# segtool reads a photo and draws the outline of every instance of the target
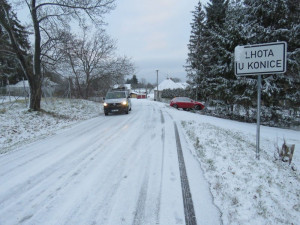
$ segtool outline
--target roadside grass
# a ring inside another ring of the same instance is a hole
[[[269,149],[265,146],[273,146],[269,140],[262,140],[261,153],[260,160],[256,159],[255,154],[256,146],[255,137],[250,137],[244,134],[221,128],[207,123],[202,123],[194,121],[182,121],[182,125],[187,135],[194,147],[196,154],[205,173],[206,178],[210,184],[210,188],[214,198],[215,204],[222,210],[222,219],[224,224],[297,224],[300,219],[300,177],[299,172],[292,170],[288,164],[274,160],[273,155],[274,149]]]

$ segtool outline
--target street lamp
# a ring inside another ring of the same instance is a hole
[[[157,89],[156,100],[158,100],[158,71],[160,70],[156,70],[157,74]]]

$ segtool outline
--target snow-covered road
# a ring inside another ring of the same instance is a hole
[[[190,152],[189,148],[181,127],[173,118],[172,113],[173,109],[165,107],[158,107],[160,103],[145,101],[133,101],[133,110],[127,115],[111,115],[107,117],[103,115],[78,124],[51,137],[31,144],[20,150],[7,153],[0,158],[0,225],[25,224],[63,224],[72,224],[88,225],[92,224],[115,225],[123,224],[138,225],[151,225],[158,224],[165,225],[186,224],[186,201],[182,189],[182,174],[180,170],[178,155],[178,148],[182,149],[188,181],[187,185],[191,193],[197,224],[220,224],[220,213],[213,203],[208,184],[205,181],[199,163]],[[176,127],[181,141],[176,141]]]

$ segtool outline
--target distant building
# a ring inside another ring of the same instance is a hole
[[[154,92],[154,100],[158,100],[159,102],[161,99],[162,91],[166,89],[184,89],[189,85],[186,83],[176,83],[172,80],[169,78],[167,78],[158,85],[158,87],[159,88],[155,87]]]
[[[29,82],[26,80],[22,80],[24,81],[19,81],[19,82],[13,85],[8,85],[4,88],[6,88],[6,93],[13,96],[25,96],[23,97],[29,96],[30,90]],[[56,88],[58,85],[57,83],[53,82],[47,78],[46,77],[43,81],[42,86],[42,91],[44,96],[53,96],[53,92],[54,93]]]
[[[135,88],[135,89],[131,91],[131,94],[132,98],[142,99],[146,99],[147,97],[148,92],[147,89],[143,88]]]

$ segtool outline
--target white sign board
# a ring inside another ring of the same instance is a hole
[[[269,43],[252,45],[242,46],[237,46],[235,49],[235,76],[252,75],[272,74],[279,73],[286,73],[286,64],[287,46],[287,42],[275,42],[273,43]]]

